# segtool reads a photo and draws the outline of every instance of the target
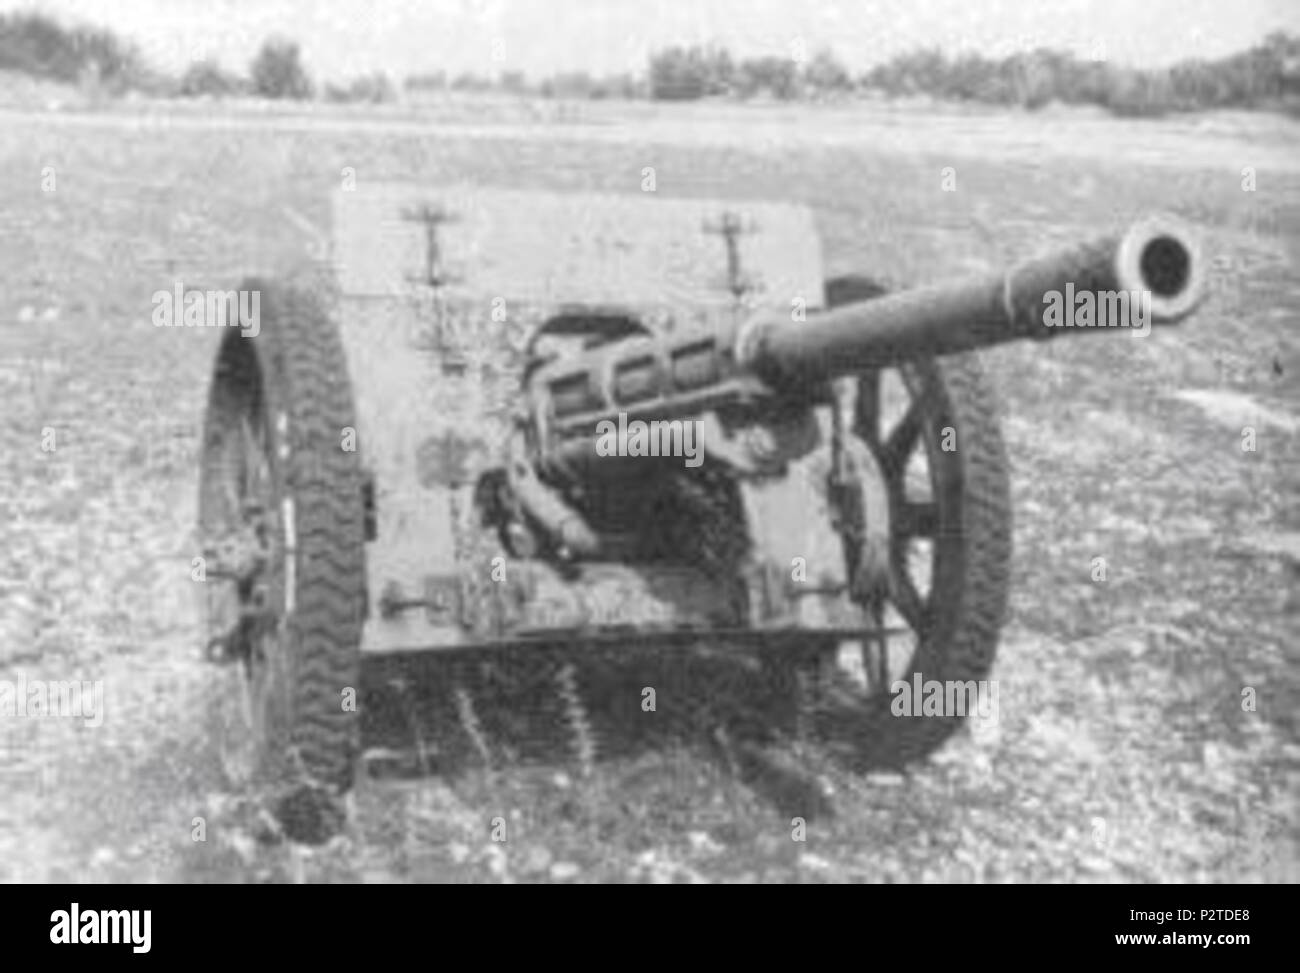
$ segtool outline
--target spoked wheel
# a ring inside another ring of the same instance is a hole
[[[220,521],[211,505],[205,510],[207,578],[202,590],[206,611],[206,653],[211,662],[228,663],[228,678],[214,700],[218,717],[218,752],[226,775],[237,784],[250,784],[258,775],[260,741],[276,736],[278,730],[270,724],[279,711],[273,701],[281,696],[287,678],[282,654],[273,650],[281,619],[277,606],[283,599],[283,551],[275,552],[276,539],[282,535],[259,391],[250,396],[232,396],[222,409],[232,426],[208,438],[208,453],[214,461],[206,486],[223,492],[212,500],[220,503]]]
[[[828,486],[850,580],[848,596],[864,626],[863,638],[829,644],[817,672],[817,728],[831,742],[846,745],[855,762],[867,765],[898,765],[927,755],[961,725],[962,717],[946,705],[938,714],[913,695],[918,675],[923,688],[985,679],[993,663],[1007,599],[1011,542],[1008,467],[993,400],[973,355],[918,361],[844,380],[837,389],[840,398],[841,484]],[[827,282],[828,301],[832,306],[878,296],[881,288],[866,279],[848,278]]]
[[[206,577],[203,590],[206,654],[224,676],[213,698],[222,768],[234,782],[267,788],[286,834],[300,841],[324,840],[341,822],[336,798],[350,787],[360,735],[356,702],[365,593],[362,476],[358,453],[342,448],[343,430],[356,427],[342,346],[336,328],[310,295],[252,280],[244,287],[260,291],[260,334],[250,339],[233,330],[223,339],[210,391],[201,464],[199,516]]]

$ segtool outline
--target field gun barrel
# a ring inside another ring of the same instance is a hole
[[[1098,239],[1025,261],[1006,271],[966,280],[893,293],[811,315],[806,323],[793,323],[784,316],[761,315],[742,328],[736,347],[737,364],[777,386],[790,386],[862,370],[890,366],[912,358],[947,355],[1024,339],[1043,339],[1094,328],[1176,323],[1196,308],[1204,290],[1204,270],[1194,234],[1172,219],[1158,217],[1137,222],[1121,235]],[[1092,304],[1085,321],[1080,307]]]

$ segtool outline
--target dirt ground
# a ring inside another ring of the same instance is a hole
[[[821,123],[777,110],[575,119],[579,124],[267,116],[227,106],[217,116],[134,105],[118,112],[0,110],[0,246],[0,679],[103,680],[105,720],[0,718],[0,878],[10,881],[809,881],[1295,881],[1300,878],[1300,281],[1295,262],[1300,222],[1299,125],[1272,116],[1225,116],[1142,123],[1056,115],[1040,124],[982,114],[957,123],[926,111],[830,111]],[[216,337],[211,331],[153,328],[151,293],[173,287],[233,287],[245,275],[318,273],[329,261],[329,201],[346,166],[361,180],[478,181],[513,187],[639,192],[644,166],[654,166],[661,194],[803,201],[816,211],[830,274],[867,269],[900,286],[991,267],[1161,209],[1204,226],[1215,297],[1178,330],[1002,349],[983,356],[1002,403],[1014,471],[1016,566],[1010,616],[994,674],[1002,689],[997,727],[972,726],[927,763],[899,774],[845,775],[813,747],[792,742],[785,776],[739,766],[687,728],[663,749],[583,759],[559,751],[551,764],[361,782],[347,831],[319,849],[279,841],[252,800],[223,781],[210,736],[216,674],[200,661],[191,563],[199,425]],[[791,841],[791,817],[808,819],[807,842]],[[1099,555],[1111,566],[1104,585],[1089,573]],[[941,191],[943,167],[955,167],[957,191]],[[1243,426],[1257,430],[1256,451],[1242,452]],[[496,817],[508,822],[508,841],[489,839]],[[1253,167],[1257,190],[1243,191],[1244,168]]]

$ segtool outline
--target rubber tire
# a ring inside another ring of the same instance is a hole
[[[267,704],[276,710],[266,737],[257,741],[257,777],[273,789],[275,814],[288,837],[313,843],[325,840],[344,823],[338,798],[351,788],[360,739],[360,721],[355,702],[360,682],[360,649],[366,604],[362,467],[359,452],[342,448],[343,430],[357,426],[344,349],[338,329],[314,295],[279,283],[254,279],[243,282],[242,288],[260,294],[260,333],[250,338],[232,328],[223,338],[213,379],[205,428],[204,483],[200,491],[200,523],[211,488],[207,474],[232,403],[260,388],[260,407],[265,413],[273,493],[279,502],[292,501],[296,551],[289,555],[283,521],[272,546],[274,563],[285,565],[275,585],[273,602],[282,608],[282,628],[274,646],[282,675]],[[355,705],[344,708],[345,693],[350,692]]]

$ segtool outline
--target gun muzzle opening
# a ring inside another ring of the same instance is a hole
[[[1151,296],[1152,319],[1156,323],[1172,323],[1184,317],[1198,305],[1203,295],[1203,274],[1198,245],[1191,232],[1164,217],[1140,222],[1123,237],[1117,256],[1117,271],[1123,289],[1147,291]]]
[[[1149,242],[1143,250],[1140,260],[1140,271],[1144,282],[1154,295],[1172,297],[1182,292],[1188,283],[1191,259],[1186,247],[1177,239],[1169,236],[1162,236]]]

